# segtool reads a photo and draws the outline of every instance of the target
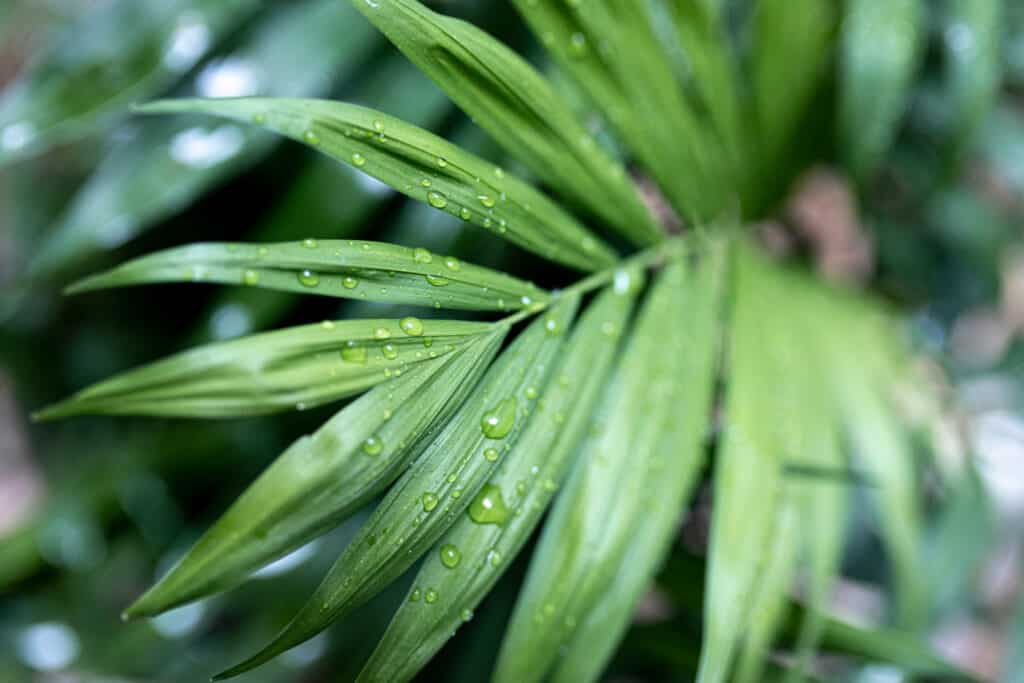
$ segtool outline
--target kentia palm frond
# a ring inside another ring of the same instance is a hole
[[[498,658],[494,681],[597,680],[629,627],[632,611],[664,561],[698,484],[707,477],[714,492],[697,679],[703,683],[802,676],[819,649],[884,660],[911,670],[953,672],[904,631],[864,632],[831,619],[828,596],[837,577],[848,515],[848,481],[799,473],[860,471],[868,478],[892,564],[899,627],[920,620],[918,492],[906,425],[894,407],[893,386],[906,378],[908,349],[882,304],[859,294],[835,290],[765,255],[741,224],[776,204],[793,175],[810,102],[820,94],[832,51],[842,47],[839,134],[852,171],[863,178],[885,155],[917,54],[916,42],[876,54],[863,48],[875,22],[897,17],[906,32],[918,31],[924,10],[915,3],[849,3],[843,28],[835,4],[822,0],[760,0],[748,14],[729,14],[713,0],[679,0],[653,14],[647,1],[588,2],[529,0],[514,3],[550,53],[610,123],[640,175],[650,178],[691,229],[670,237],[644,203],[624,164],[605,152],[551,83],[514,51],[467,22],[439,14],[412,0],[352,0],[357,9],[546,187],[542,188],[420,127],[371,108],[326,100],[263,97],[164,100],[139,107],[147,114],[209,114],[269,129],[554,263],[590,273],[551,292],[507,273],[410,246],[332,238],[317,225],[301,226],[313,237],[301,242],[196,244],[148,255],[73,285],[71,292],[149,283],[198,281],[433,308],[508,313],[494,322],[402,318],[327,322],[203,346],[100,383],[41,413],[44,418],[86,413],[216,416],[263,413],[336,401],[363,392],[312,434],[292,443],[176,565],[125,613],[145,617],[241,584],[255,570],[331,529],[380,494],[384,496],[312,596],[273,642],[220,677],[243,673],[315,635],[372,598],[422,559],[410,590],[358,680],[399,681],[411,679],[475,611],[549,511]],[[863,148],[850,151],[864,105],[881,89],[883,111]],[[957,70],[965,121],[984,103],[983,84],[970,89]],[[805,580],[805,606],[790,597],[798,576]],[[613,245],[626,243],[642,249],[623,256]],[[779,648],[795,654],[781,664],[771,656]]]

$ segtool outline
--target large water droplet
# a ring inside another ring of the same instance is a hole
[[[359,345],[353,341],[349,341],[341,351],[341,356],[344,361],[362,364],[365,364],[367,357],[367,351],[365,347]]]
[[[428,263],[432,262],[433,258],[431,252],[426,249],[422,248],[417,248],[413,250],[413,257],[414,261],[421,263]]]
[[[515,397],[508,397],[500,402],[492,409],[483,415],[481,421],[481,428],[484,435],[491,439],[500,439],[505,437],[511,430],[515,422],[517,403]]]
[[[447,206],[447,198],[442,193],[435,191],[430,191],[427,195],[427,201],[433,207],[441,209]]]
[[[304,133],[303,137],[306,143],[314,146],[319,145],[320,139],[317,133],[312,130],[308,130]]]
[[[304,269],[297,274],[297,278],[301,285],[310,288],[316,287],[319,283],[319,277],[315,272],[308,269]]]
[[[426,603],[435,603],[438,597],[438,593],[432,588],[428,588],[425,593],[424,599]]]
[[[483,451],[483,455],[485,459],[491,462],[495,462],[498,458],[499,454],[498,450],[492,447],[488,447]]]
[[[374,332],[374,337],[381,340],[390,338],[391,336],[390,331],[383,327],[377,327]]]
[[[257,271],[249,269],[246,269],[243,273],[242,279],[244,284],[251,286],[257,285],[259,281],[259,275]]]
[[[472,501],[468,509],[468,514],[471,520],[479,524],[503,524],[509,516],[509,512],[502,495],[500,488],[492,484],[486,484]]]
[[[350,276],[345,276],[342,280],[342,286],[347,289],[352,289],[356,288],[359,284],[357,278]]]
[[[444,566],[450,569],[455,568],[461,560],[461,553],[453,544],[446,544],[441,546],[439,552],[441,561]]]
[[[381,453],[383,449],[383,444],[381,438],[377,435],[371,435],[363,442],[362,447],[363,452],[369,455],[375,456]]]
[[[393,344],[389,343],[382,346],[381,350],[384,357],[389,360],[393,360],[397,358],[398,354],[397,348]]]
[[[447,269],[458,272],[461,268],[461,263],[456,257],[448,256],[444,258],[444,264]]]
[[[409,602],[418,602],[421,598],[421,591],[419,588],[415,588],[410,595]]]
[[[410,316],[401,319],[400,324],[401,329],[409,336],[421,336],[424,332],[424,326],[421,320],[415,317]]]
[[[357,152],[351,155],[351,160],[353,164],[357,167],[361,167],[365,165],[367,159],[361,154]]]
[[[424,276],[427,282],[431,285],[437,287],[441,287],[446,286],[450,283],[450,279],[435,275],[428,274]]]
[[[435,493],[427,492],[422,495],[421,500],[424,511],[429,512],[433,510],[438,505],[438,499]]]
[[[491,208],[495,206],[496,202],[495,198],[489,195],[481,194],[477,198],[483,206],[487,208]]]

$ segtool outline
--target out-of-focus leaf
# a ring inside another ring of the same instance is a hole
[[[677,365],[674,372],[675,395],[670,402],[675,412],[670,425],[662,431],[653,462],[648,469],[644,493],[651,501],[635,524],[633,536],[617,560],[617,570],[603,595],[581,621],[558,664],[552,680],[566,683],[598,680],[630,623],[637,604],[649,586],[675,536],[676,528],[705,459],[705,437],[711,413],[720,321],[721,294],[725,263],[722,245],[710,245],[710,249],[700,264],[686,272],[681,266],[663,276],[674,289],[676,314],[671,339],[664,339],[665,345],[673,349]]]
[[[434,80],[464,110],[515,157],[523,162],[535,175],[594,213],[636,244],[655,242],[661,232],[645,208],[621,166],[607,156],[573,115],[570,108],[548,82],[517,54],[472,24],[435,13],[414,0],[395,0],[379,3],[352,1],[407,57]]]
[[[0,99],[0,164],[41,151],[52,143],[88,133],[135,101],[162,91],[193,67],[221,37],[251,14],[260,4],[252,0],[119,0],[96,12],[88,13],[67,29],[21,78],[6,89]]]
[[[532,406],[523,398],[528,387],[543,391],[564,338],[563,332],[573,320],[579,296],[567,295],[555,307],[532,323],[499,358],[461,408],[390,491],[308,601],[274,641],[250,659],[216,676],[220,679],[238,675],[307,640],[367,600],[397,578],[437,541],[474,499],[498,464],[502,449],[513,448],[527,424],[526,413]],[[438,557],[448,566],[456,567],[461,562],[461,551],[455,547],[441,546]]]
[[[862,181],[876,169],[889,147],[907,105],[911,81],[918,64],[925,31],[925,8],[920,0],[891,0],[884,2],[869,0],[853,0],[845,4],[841,41],[838,130],[845,160],[854,177]]]
[[[952,100],[949,127],[954,156],[959,156],[973,140],[977,128],[994,106],[1003,68],[1001,55],[1003,4],[1000,0],[945,0],[943,23],[948,88]]]
[[[276,137],[231,123],[211,127],[198,125],[192,116],[140,122],[113,140],[111,149],[89,180],[75,196],[57,228],[39,246],[32,264],[33,273],[45,274],[71,267],[87,257],[124,244],[163,218],[189,205],[198,195],[264,156],[276,144]],[[330,0],[304,0],[270,12],[239,48],[207,63],[184,93],[208,97],[218,97],[269,93],[282,96],[306,96],[324,93],[344,70],[353,71],[376,43],[372,31],[360,29],[356,13],[344,4]],[[344,32],[346,41],[336,40]]]
[[[327,403],[365,390],[402,371],[410,365],[443,354],[490,329],[488,323],[409,319],[395,320],[351,320],[303,326],[195,348],[95,384],[64,401],[40,412],[37,417],[47,419],[83,414],[132,414],[211,417],[259,414],[298,408],[303,409]]]
[[[439,555],[428,555],[415,580],[405,603],[401,606],[380,643],[361,673],[359,681],[406,681],[414,676],[466,620],[511,563],[536,526],[563,479],[588,428],[618,346],[617,341],[625,329],[639,283],[634,282],[639,273],[623,273],[618,290],[608,290],[583,314],[551,375],[555,378],[542,392],[528,388],[523,396],[528,402],[544,401],[530,412],[525,432],[509,453],[492,452],[491,457],[501,458],[501,465],[473,501],[468,510],[438,542],[435,548],[454,547],[462,554],[456,567],[448,567]]]
[[[687,332],[682,312],[681,290],[685,290],[684,263],[676,261],[660,275],[633,328],[615,376],[606,392],[593,435],[584,446],[566,488],[555,504],[536,551],[501,650],[494,678],[496,682],[541,680],[556,661],[561,647],[577,636],[574,631],[607,596],[619,568],[612,558],[623,558],[641,526],[651,519],[653,501],[648,498],[654,470],[666,465],[662,458],[666,432],[678,439],[681,435],[672,428],[690,422],[691,416],[679,419],[681,382],[678,377],[686,353],[678,353]],[[700,465],[699,450],[685,446],[677,463],[681,499]],[[688,444],[702,441],[703,430],[685,436]],[[664,514],[676,518],[681,509],[665,507]],[[694,399],[701,400],[699,388]]]
[[[310,238],[298,243],[253,244],[221,243],[196,244],[159,252],[127,263],[107,272],[90,277],[72,286],[69,293],[148,283],[192,281],[238,284],[270,289],[429,307],[480,310],[518,309],[547,301],[547,293],[534,285],[497,271],[462,262],[455,257],[435,255],[426,249],[405,247],[381,242],[346,240],[317,240]]]
[[[502,236],[524,248],[574,268],[589,270],[614,264],[614,253],[564,210],[523,181],[431,133],[380,112],[350,104],[322,100],[243,98],[211,100],[167,100],[146,105],[139,110],[148,113],[198,112],[253,122],[318,149],[336,159],[354,166],[411,197],[448,212]]]
[[[176,606],[236,585],[259,567],[325,532],[385,488],[433,439],[440,427],[462,402],[496,352],[505,334],[500,328],[439,359],[420,364],[348,405],[313,434],[298,439],[264,472],[172,570],[125,612],[128,617],[151,616]]]
[[[763,178],[778,175],[798,126],[803,122],[805,111],[820,84],[828,63],[838,9],[833,0],[761,0],[754,7],[754,33],[751,59],[753,93],[762,159],[759,172]],[[772,193],[779,188],[767,187]]]
[[[600,107],[622,137],[655,178],[680,215],[709,219],[722,208],[723,184],[713,180],[726,160],[713,136],[707,135],[683,94],[653,30],[647,9],[639,2],[590,3],[585,6],[550,0],[539,2],[519,0],[516,5],[546,48],[564,69],[571,73]]]

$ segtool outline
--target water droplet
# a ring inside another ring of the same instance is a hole
[[[254,123],[258,125],[262,125],[266,123],[266,117],[263,113],[258,113],[253,115],[252,119]]]
[[[421,591],[418,587],[412,591],[409,600],[411,602],[418,602],[421,597]]]
[[[304,133],[303,137],[306,143],[314,146],[319,145],[320,139],[316,132],[312,130],[308,130]]]
[[[524,395],[528,400],[532,400],[536,399],[538,395],[538,390],[532,385],[527,387],[524,391]]]
[[[421,263],[431,263],[433,259],[433,255],[427,249],[421,248],[417,248],[413,250],[413,257],[414,261]]]
[[[436,287],[440,287],[447,286],[450,282],[450,279],[435,275],[429,274],[424,276],[426,281],[431,285]]]
[[[547,317],[544,323],[545,330],[548,334],[555,335],[559,334],[561,330],[561,327],[557,319],[553,317]]]
[[[387,339],[391,337],[390,331],[383,327],[378,327],[374,332],[374,337],[377,339]]]
[[[509,512],[502,495],[500,488],[492,484],[486,484],[472,501],[468,509],[468,514],[471,520],[478,524],[503,524],[509,516]]]
[[[483,206],[487,208],[491,208],[495,206],[496,202],[495,198],[489,195],[480,194],[477,198]]]
[[[363,452],[369,455],[375,456],[381,453],[383,449],[383,444],[381,438],[376,435],[371,435],[363,442],[362,447]]]
[[[325,320],[321,322],[321,328],[325,330],[334,330],[335,326],[334,322],[329,320]]]
[[[474,614],[472,610],[466,608],[462,610],[460,615],[463,622],[467,622],[473,619]]]
[[[444,544],[439,551],[441,561],[444,566],[450,569],[455,568],[461,560],[461,553],[453,544]]]
[[[302,241],[302,244],[305,248],[314,249],[318,246],[316,240],[312,238],[307,238]]]
[[[543,482],[543,486],[546,491],[551,492],[555,491],[558,487],[556,482],[549,478]]]
[[[361,154],[356,152],[351,155],[351,161],[356,167],[360,167],[364,166],[366,162],[366,158]]]
[[[502,559],[501,555],[498,551],[490,550],[487,556],[488,561],[491,566],[496,567],[500,565]]]
[[[444,258],[444,264],[447,269],[458,272],[461,268],[461,262],[456,258],[452,256],[448,256]]]
[[[494,448],[487,448],[483,451],[483,455],[486,460],[493,462],[497,460],[499,456],[498,450]]]
[[[472,218],[472,213],[467,207],[462,207],[459,212],[459,215],[462,220],[467,221]]]
[[[587,41],[585,35],[579,32],[575,32],[570,38],[569,49],[571,55],[578,58],[585,56],[588,50]]]
[[[383,122],[379,120],[374,120],[372,124],[375,131],[379,132],[383,132],[384,128]]]
[[[257,271],[248,269],[243,272],[242,280],[244,284],[251,286],[257,285],[259,281],[259,275]]]
[[[400,326],[404,333],[410,336],[423,336],[424,328],[422,321],[415,317],[410,316],[401,319]]]
[[[367,351],[365,347],[359,345],[353,341],[348,341],[345,347],[341,351],[341,356],[344,361],[365,364],[367,357]]]
[[[433,603],[437,601],[438,595],[436,591],[432,588],[428,588],[425,593],[424,598],[426,603]]]
[[[492,409],[483,415],[481,421],[481,428],[485,436],[490,439],[500,439],[505,437],[511,430],[515,422],[517,403],[515,397],[508,397],[500,402]]]
[[[495,176],[500,179],[504,179],[505,173],[503,169],[499,167],[495,167],[494,172]]]
[[[314,272],[305,268],[297,274],[298,281],[304,286],[310,288],[316,287],[319,283],[319,276]]]
[[[349,276],[345,276],[342,280],[342,284],[344,288],[349,289],[353,289],[357,287],[359,283],[355,277]]]
[[[429,348],[433,345],[434,341],[432,338],[428,337],[424,337],[422,341],[423,345],[425,348]]]
[[[462,493],[462,489],[456,489],[452,491],[451,497],[454,499],[458,499],[461,497]]]
[[[433,510],[438,505],[438,499],[435,493],[427,492],[422,495],[421,500],[424,511],[429,512]]]
[[[394,360],[398,355],[398,350],[393,344],[389,343],[382,346],[381,350],[384,357],[390,360]]]
[[[427,195],[427,201],[433,207],[441,209],[447,206],[447,198],[442,193],[435,191],[430,191]]]
[[[605,336],[612,337],[616,336],[618,333],[618,326],[614,322],[608,321],[604,321],[601,326],[601,331]]]
[[[438,166],[438,167],[443,168],[448,167],[448,161],[441,157],[437,157],[436,162]]]

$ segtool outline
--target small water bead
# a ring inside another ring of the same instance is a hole
[[[462,489],[456,489],[451,493],[451,497],[454,499],[458,499],[461,497],[462,493]]]
[[[461,562],[461,553],[453,544],[445,544],[439,549],[440,559],[444,566],[450,569],[454,568]]]
[[[297,274],[297,278],[300,284],[306,287],[311,288],[316,287],[319,283],[319,276],[314,272],[308,269],[304,269]]]
[[[409,600],[411,602],[418,602],[421,598],[421,591],[418,587],[411,592]]]
[[[254,286],[258,284],[259,280],[259,275],[257,271],[248,269],[243,272],[242,280],[245,285]]]
[[[551,317],[547,317],[544,324],[545,331],[549,334],[553,335],[557,335],[561,331],[561,327],[557,319]]]
[[[525,307],[530,306],[533,302],[532,298],[527,295],[522,295],[520,298],[520,303]]]
[[[255,124],[259,125],[263,125],[266,121],[266,116],[263,114],[255,114],[252,119]]]
[[[493,550],[488,551],[487,560],[491,566],[496,567],[500,565],[502,559],[501,555],[498,551]]]
[[[318,245],[316,240],[312,238],[306,238],[301,243],[303,247],[311,249],[315,249]]]
[[[258,256],[262,257],[267,255],[269,252],[268,248],[264,247],[260,247],[257,251]]]
[[[329,320],[325,320],[321,322],[321,328],[325,330],[334,330],[335,326],[334,322]]]
[[[384,357],[389,360],[395,360],[398,356],[398,350],[393,344],[389,343],[382,346],[381,350]]]
[[[569,49],[571,55],[578,58],[585,56],[588,50],[587,40],[585,35],[579,32],[575,32],[570,38]]]
[[[556,482],[549,478],[543,482],[543,486],[546,491],[551,492],[557,490],[558,486]]]
[[[374,337],[381,340],[390,338],[391,336],[390,331],[383,327],[377,327],[374,332]]]
[[[436,162],[438,166],[438,167],[443,168],[448,167],[448,161],[441,157],[437,157]]]
[[[382,121],[378,120],[374,120],[372,124],[375,131],[380,132],[384,132],[384,125]]]
[[[428,348],[432,347],[434,342],[433,338],[428,337],[424,337],[422,341],[424,348]]]
[[[527,488],[525,481],[521,480],[516,483],[515,487],[517,494],[521,496],[525,495]]]
[[[441,209],[447,207],[447,198],[442,193],[435,191],[430,191],[427,195],[427,200],[429,204],[435,208]]]
[[[429,512],[436,508],[438,501],[437,495],[431,492],[427,492],[422,495],[421,500],[424,511]]]
[[[433,259],[433,256],[430,251],[424,248],[415,248],[413,251],[413,260],[419,263],[431,263]]]
[[[424,276],[426,281],[431,285],[437,287],[441,287],[446,286],[450,284],[450,280],[447,278],[430,274]]]
[[[456,258],[452,256],[448,256],[444,258],[444,264],[447,269],[458,272],[461,268],[461,262]]]
[[[614,323],[610,321],[604,321],[601,326],[601,331],[605,336],[612,337],[616,336],[618,333],[618,326]]]
[[[472,213],[467,207],[462,207],[459,212],[459,215],[462,220],[467,221],[472,218]]]
[[[485,218],[483,222],[483,227],[488,228],[492,227],[492,220],[489,218]]]
[[[524,395],[528,400],[532,400],[536,399],[538,395],[538,390],[532,385],[527,387],[524,391]]]
[[[366,162],[366,158],[361,154],[356,152],[351,155],[351,161],[356,167],[360,167],[364,166]]]
[[[515,422],[517,403],[515,397],[508,397],[500,402],[492,409],[483,415],[481,421],[481,428],[484,436],[490,439],[500,439],[505,437],[511,430]]]
[[[500,179],[504,178],[505,174],[504,170],[500,167],[495,167],[494,172],[495,176]]]
[[[484,207],[488,208],[492,208],[495,206],[496,202],[495,198],[489,195],[480,194],[477,198]]]
[[[492,484],[486,484],[472,501],[467,511],[471,520],[478,524],[492,524],[501,525],[508,519],[509,513],[500,488]]]
[[[472,610],[466,608],[462,610],[460,615],[463,622],[467,622],[473,619],[474,614]]]
[[[362,451],[368,455],[374,456],[380,454],[383,449],[383,444],[381,438],[376,435],[371,435],[362,443]]]
[[[314,146],[319,145],[320,139],[316,132],[312,130],[308,130],[304,133],[303,137],[306,143]]]
[[[421,320],[415,317],[410,316],[401,319],[400,326],[404,333],[410,336],[421,336],[424,332],[424,326]]]
[[[353,289],[357,287],[359,283],[357,278],[350,276],[345,276],[342,280],[342,286],[347,289]]]
[[[432,181],[428,178],[423,178],[421,181],[421,185],[424,187],[428,188],[432,186]]]
[[[353,341],[349,341],[341,351],[341,356],[344,361],[362,364],[365,364],[367,357],[367,351],[365,347],[359,345]]]
[[[494,448],[487,448],[483,451],[483,455],[485,459],[491,462],[495,462],[499,456],[499,452]]]
[[[424,599],[426,603],[432,603],[436,602],[438,596],[437,591],[432,588],[428,588],[424,595]]]

